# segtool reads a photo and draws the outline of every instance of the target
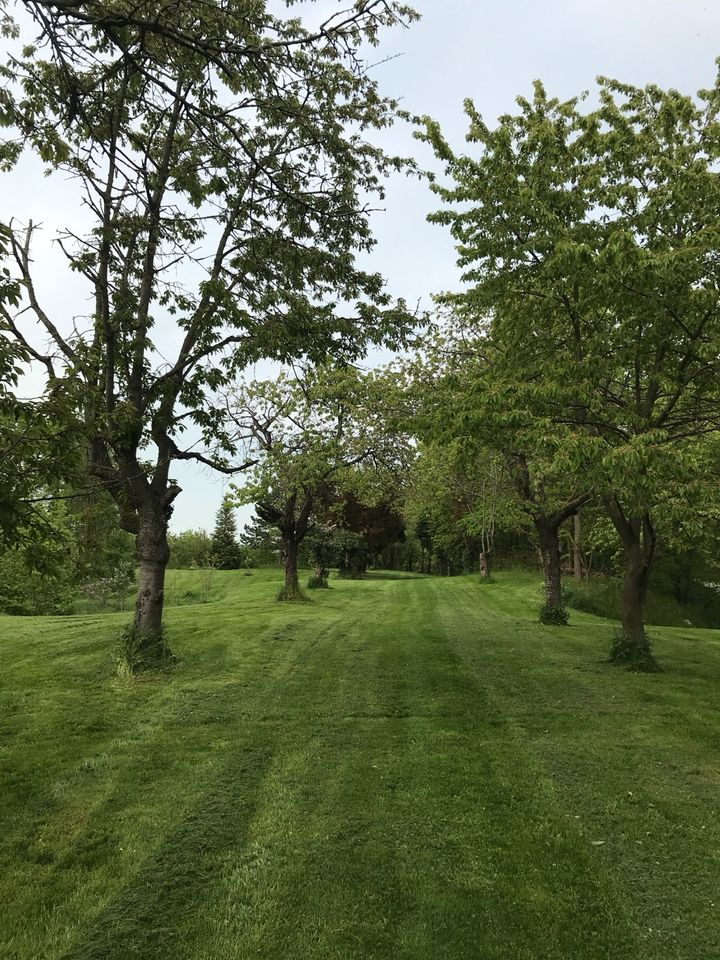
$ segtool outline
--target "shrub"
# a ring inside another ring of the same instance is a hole
[[[618,628],[615,632],[609,658],[610,663],[634,672],[656,673],[661,670],[652,652],[652,643],[649,637],[645,636],[645,643],[640,645],[628,642],[622,630]]]
[[[546,625],[567,625],[569,619],[567,609],[562,605],[553,605],[545,603],[540,609],[539,616],[540,623]]]

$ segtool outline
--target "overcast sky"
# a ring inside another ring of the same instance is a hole
[[[533,79],[542,79],[550,95],[568,97],[593,88],[595,77],[601,74],[639,85],[653,83],[691,93],[713,84],[716,72],[715,58],[720,55],[720,4],[691,0],[449,0],[415,0],[423,19],[408,30],[388,33],[379,51],[370,51],[372,60],[394,57],[374,69],[384,93],[400,99],[407,110],[437,118],[450,142],[462,149],[466,127],[461,101],[470,96],[487,121],[512,110],[516,96],[530,94]],[[392,293],[429,306],[432,293],[453,287],[457,282],[454,251],[447,231],[424,220],[436,204],[425,183],[396,177],[389,186],[385,212],[374,218],[378,243],[371,264],[386,276]],[[55,231],[78,216],[77,197],[72,186],[54,178],[43,179],[41,166],[28,158],[11,176],[2,175],[2,217],[33,218],[44,223],[44,232],[35,249],[35,260],[43,269],[43,291],[49,310],[66,318],[87,312],[79,279],[69,278],[50,248]],[[174,531],[200,527],[210,529],[223,492],[224,480],[182,462],[172,471],[185,491],[178,499],[171,525]],[[415,155],[423,167],[433,166],[429,148],[413,140],[409,127],[396,127],[384,142],[398,152]],[[247,507],[238,513],[241,525],[250,513]],[[333,7],[332,0],[321,0],[323,8]]]

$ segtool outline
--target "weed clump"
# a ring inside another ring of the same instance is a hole
[[[320,574],[314,573],[309,576],[307,583],[307,589],[329,589],[329,584],[327,574],[324,575]]]
[[[276,596],[277,601],[286,602],[303,602],[308,600],[302,589],[297,584],[293,585],[283,584]]]
[[[120,635],[118,645],[118,652],[116,658],[118,674],[122,676],[130,676],[149,671],[166,669],[177,663],[177,658],[172,654],[167,641],[167,634],[164,626],[158,631],[139,630],[133,624],[124,629]]]

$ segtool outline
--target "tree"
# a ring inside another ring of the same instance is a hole
[[[242,549],[246,551],[250,562],[256,564],[278,563],[281,555],[281,542],[276,528],[264,521],[255,514],[249,523],[244,526],[240,539]]]
[[[37,347],[22,318],[12,318],[9,333],[17,347],[47,370],[48,384],[62,382],[80,419],[89,454],[89,473],[100,480],[119,505],[123,527],[135,535],[140,571],[135,618],[128,648],[145,664],[167,655],[162,626],[164,577],[169,555],[167,523],[180,488],[171,473],[176,460],[195,460],[227,473],[240,470],[212,395],[255,359],[360,355],[368,342],[397,342],[408,319],[404,306],[392,302],[379,275],[359,269],[355,257],[373,246],[369,222],[372,197],[382,194],[382,175],[404,165],[369,142],[368,133],[392,122],[396,104],[382,97],[360,59],[359,46],[409,11],[393,3],[369,3],[315,31],[271,13],[266,3],[237,0],[209,7],[194,0],[178,5],[59,4],[28,0],[26,4],[42,27],[45,45],[27,47],[1,71],[0,111],[17,132],[0,157],[8,165],[28,146],[53,170],[68,174],[79,186],[90,226],[83,232],[70,225],[57,239],[70,267],[86,280],[93,304],[91,316],[67,331],[39,301],[31,258],[35,223],[12,233],[12,249],[28,306],[51,347]],[[172,327],[167,342],[159,333],[161,319]]]
[[[242,559],[241,549],[237,539],[237,529],[233,503],[225,497],[216,515],[216,522],[212,537],[212,559],[219,569],[236,569],[240,567]]]
[[[369,564],[377,564],[380,554],[390,545],[405,540],[405,524],[400,511],[399,489],[396,484],[391,492],[381,479],[375,497],[363,499],[350,490],[346,491],[338,502],[332,505],[331,512],[337,523],[336,542],[338,553],[339,576],[354,579],[363,578]]]
[[[213,555],[213,541],[211,536],[203,529],[184,531],[178,534],[169,534],[170,558],[169,567],[179,569],[202,568],[211,566]]]
[[[411,387],[420,399],[421,414],[416,417],[419,431],[439,445],[436,483],[447,490],[450,477],[456,489],[455,500],[464,528],[480,539],[481,573],[489,574],[488,553],[498,520],[508,532],[526,529],[529,521],[535,535],[544,575],[545,602],[540,611],[541,622],[567,623],[562,597],[559,530],[591,497],[578,463],[568,458],[578,452],[575,434],[566,426],[555,425],[552,430],[533,406],[533,398],[509,382],[503,371],[512,370],[511,356],[484,319],[467,311],[450,320],[421,356],[410,365]]]
[[[342,500],[342,492],[355,491],[359,498],[373,499],[380,478],[401,471],[409,450],[407,440],[388,427],[383,408],[393,387],[391,378],[370,374],[363,375],[355,369],[323,366],[296,373],[281,372],[273,381],[253,382],[238,388],[228,403],[228,415],[236,431],[236,442],[243,444],[246,457],[258,461],[244,487],[235,489],[238,503],[254,503],[258,517],[280,530],[285,563],[285,583],[279,599],[297,599],[301,597],[298,578],[298,549],[310,530],[315,516]]]
[[[655,667],[644,626],[644,604],[656,540],[654,515],[674,481],[679,452],[688,439],[719,429],[717,386],[720,373],[720,304],[716,261],[720,237],[720,183],[717,176],[719,85],[692,98],[651,86],[642,89],[601,78],[599,109],[582,111],[577,100],[550,99],[538,82],[531,102],[520,97],[518,115],[502,117],[491,130],[469,100],[465,103],[477,157],[457,156],[430,119],[420,134],[444,161],[453,185],[433,185],[446,206],[431,219],[451,227],[468,289],[447,299],[458,313],[491,320],[493,339],[503,345],[505,360],[493,373],[548,437],[560,428],[568,428],[567,459],[599,493],[624,547],[622,636],[613,653],[615,661],[642,669]]]

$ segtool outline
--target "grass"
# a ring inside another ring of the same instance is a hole
[[[715,631],[654,629],[664,674],[630,675],[605,664],[614,624],[574,611],[569,628],[542,627],[537,621],[537,576],[498,573],[498,583],[481,589],[474,578],[372,578],[364,582],[334,580],[308,604],[275,604],[279,571],[216,572],[213,602],[168,608],[168,628],[180,666],[163,677],[123,680],[115,674],[110,651],[127,614],[0,620],[0,797],[0,955],[6,960],[295,960],[471,960],[615,959],[716,960],[720,941],[719,686],[720,646]],[[194,589],[193,574],[183,574],[181,588]]]

